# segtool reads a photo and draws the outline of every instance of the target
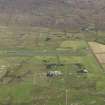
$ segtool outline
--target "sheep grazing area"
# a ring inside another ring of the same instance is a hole
[[[30,30],[31,29],[26,29],[22,30],[13,28],[9,28],[11,29],[1,27],[2,29],[0,38],[1,42],[0,47],[0,105],[105,105],[105,77],[103,71],[103,70],[100,65],[97,61],[92,52],[91,52],[87,42],[81,39],[76,39],[74,40],[65,36],[65,38],[63,32],[51,31],[53,30],[43,29],[43,30],[38,28]],[[62,73],[62,75],[58,76],[47,76],[47,72]],[[30,33],[26,33],[30,31]]]

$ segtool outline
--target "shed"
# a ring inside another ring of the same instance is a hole
[[[62,72],[60,71],[48,71],[47,73],[47,77],[53,77],[62,76]]]

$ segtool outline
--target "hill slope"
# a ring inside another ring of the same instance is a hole
[[[51,27],[63,29],[66,28],[72,29],[77,28],[77,29],[81,26],[85,26],[89,24],[94,24],[101,29],[103,29],[105,25],[105,17],[104,19],[105,13],[104,14],[105,8],[105,1],[103,0],[64,0],[25,0],[0,0],[0,23],[4,25],[9,25],[13,24],[18,25],[38,26]]]

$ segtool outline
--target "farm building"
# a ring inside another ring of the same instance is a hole
[[[50,71],[48,72],[47,73],[47,77],[53,77],[62,76],[62,72],[60,71]]]
[[[81,69],[83,70],[79,70],[78,73],[88,73],[88,70],[86,69]]]

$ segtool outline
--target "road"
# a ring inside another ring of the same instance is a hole
[[[0,50],[0,56],[78,56],[85,55],[85,53],[81,51],[73,51],[69,50],[63,51],[65,50],[60,50],[46,51],[47,50],[40,51],[36,50],[38,51],[32,50]]]

